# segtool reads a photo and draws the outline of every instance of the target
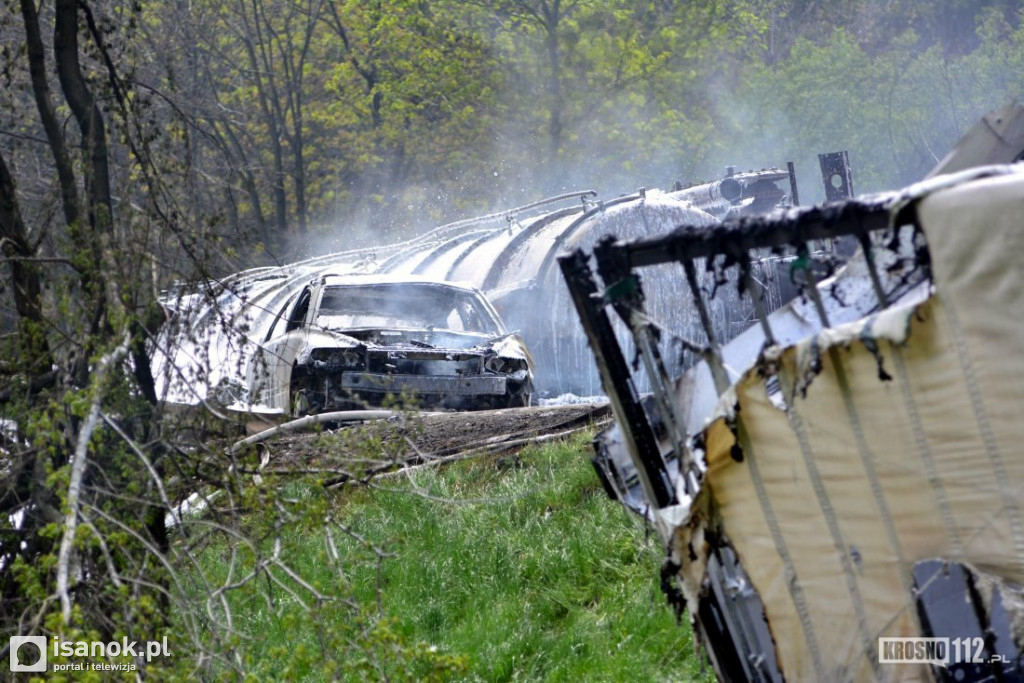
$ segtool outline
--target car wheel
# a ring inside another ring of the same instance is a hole
[[[525,405],[523,397],[521,394],[511,394],[506,396],[504,402],[504,407],[511,408],[522,407]]]
[[[505,401],[505,407],[513,408],[520,407],[529,407],[532,403],[532,386],[522,387],[517,391],[506,394]]]
[[[309,399],[305,390],[299,390],[293,393],[291,404],[292,406],[292,415],[296,417],[301,417],[314,413],[312,404]]]

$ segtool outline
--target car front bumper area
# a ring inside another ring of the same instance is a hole
[[[472,396],[505,395],[507,388],[507,377],[486,375],[470,376],[439,376],[377,373],[352,371],[342,372],[341,381],[342,388],[354,392],[385,393],[399,394],[405,391],[414,392],[421,395],[460,396]]]

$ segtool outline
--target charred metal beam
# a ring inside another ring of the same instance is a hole
[[[615,239],[609,236],[600,240],[594,247],[594,255],[599,275],[606,285],[603,300],[610,304],[632,333],[634,343],[643,361],[658,406],[659,416],[664,422],[675,453],[682,458],[686,436],[683,426],[684,421],[677,409],[676,403],[668,399],[672,381],[665,367],[659,348],[660,333],[643,312],[644,294],[640,276],[630,271],[628,265],[614,247]],[[658,450],[657,455],[657,466],[664,471],[667,467]]]
[[[728,377],[721,355],[721,348],[715,337],[714,329],[709,310],[700,289],[694,264],[691,259],[683,259],[682,263],[689,288],[707,338],[709,351],[706,355],[706,359],[711,370],[716,389],[719,395],[725,392],[729,385]]]
[[[794,163],[790,160],[787,164],[787,171],[789,178],[791,193],[791,206],[800,206],[796,175]]]
[[[750,297],[761,325],[766,342],[772,345],[776,344],[768,318],[768,312],[764,304],[764,292],[759,282],[753,277],[749,254],[739,262],[739,263],[746,291]]]
[[[859,241],[862,248],[874,291],[878,300],[880,307],[884,309],[888,306],[888,301],[879,276],[875,262],[874,251],[869,237],[865,232],[857,235]]]
[[[603,301],[598,293],[590,267],[582,250],[578,249],[558,259],[561,269],[599,369],[603,386],[622,431],[629,452],[639,460],[634,463],[647,498],[660,508],[675,504],[676,498],[663,462],[654,432],[641,403],[627,363],[618,344]]]
[[[818,288],[817,279],[811,261],[809,245],[803,244],[798,249],[798,260],[805,264],[803,268],[806,280],[806,285],[805,289],[811,298],[818,316],[820,320],[822,328],[827,328],[831,326],[829,320],[825,307]]]
[[[622,249],[630,267],[641,267],[700,258],[707,258],[723,254],[739,260],[752,250],[804,244],[809,241],[864,234],[890,227],[890,203],[883,198],[876,201],[866,200],[853,200],[839,204],[789,209],[784,215],[756,216],[743,216],[726,220],[716,226],[698,226],[682,225],[667,235],[656,238],[615,243],[616,248]]]

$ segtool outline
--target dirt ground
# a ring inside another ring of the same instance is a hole
[[[337,436],[340,444],[354,438],[379,439],[383,445],[401,440],[414,460],[422,461],[476,451],[501,452],[530,443],[568,435],[591,424],[604,425],[611,420],[608,403],[506,409],[470,412],[459,412],[401,416],[386,420],[312,432],[287,434],[272,438],[263,443],[277,466],[290,464],[322,462],[324,458],[324,436]]]
[[[513,440],[538,437],[582,428],[611,414],[607,404],[591,405],[537,407],[441,414],[424,417],[422,424],[422,432],[414,437],[413,441],[420,450],[437,455],[442,455],[483,445],[493,445]]]

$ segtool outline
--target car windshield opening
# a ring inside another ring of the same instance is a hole
[[[316,320],[316,325],[329,329],[379,328],[418,329],[430,328],[475,333],[498,334],[497,324],[472,293],[441,286],[398,284],[360,285],[328,286],[323,293]]]

